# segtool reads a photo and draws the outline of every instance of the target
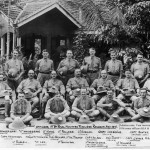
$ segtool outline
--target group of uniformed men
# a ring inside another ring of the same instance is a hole
[[[49,53],[45,50],[42,51],[43,58],[37,61],[35,70],[28,70],[28,78],[23,80],[24,67],[23,66],[22,61],[17,59],[18,55],[18,51],[14,50],[12,58],[5,63],[4,71],[7,77],[7,82],[3,81],[4,75],[0,73],[0,105],[5,105],[5,109],[6,125],[10,124],[16,117],[20,117],[25,124],[29,124],[33,117],[32,117],[38,108],[40,112],[39,120],[45,117],[50,122],[52,116],[61,115],[67,119],[70,115],[78,121],[82,115],[87,115],[93,121],[100,116],[106,121],[113,115],[124,115],[128,114],[132,117],[123,119],[126,122],[134,120],[138,120],[141,122],[150,117],[150,80],[148,79],[149,75],[149,65],[143,62],[143,54],[137,54],[137,62],[131,65],[131,70],[125,70],[125,78],[123,78],[123,66],[121,61],[116,59],[116,55],[115,51],[111,51],[110,54],[111,60],[108,60],[105,65],[104,70],[102,70],[100,58],[95,56],[96,52],[94,48],[90,48],[89,51],[90,56],[84,58],[81,68],[77,60],[73,59],[73,53],[71,50],[67,50],[65,59],[60,62],[56,71],[54,69],[54,63],[49,57]],[[35,74],[37,74],[37,79],[35,79]],[[60,79],[56,78],[59,76]]]

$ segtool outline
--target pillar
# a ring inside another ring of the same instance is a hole
[[[5,53],[5,36],[2,36],[1,39],[1,55],[2,57]]]
[[[15,49],[16,45],[16,36],[14,32],[13,34],[13,51]]]
[[[21,37],[20,37],[18,38],[17,39],[17,46],[21,46]]]
[[[50,56],[51,59],[51,34],[48,34],[47,37],[47,51],[49,52]]]

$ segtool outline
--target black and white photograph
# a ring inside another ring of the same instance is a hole
[[[150,0],[141,0],[0,0],[0,148],[62,148],[126,149],[150,149]]]

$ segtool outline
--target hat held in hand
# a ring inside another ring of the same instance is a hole
[[[73,89],[73,94],[74,96],[78,96],[81,95],[81,90],[82,89],[78,88],[74,90]]]
[[[18,130],[26,128],[26,126],[23,122],[18,116],[16,119],[15,117],[15,119],[9,126],[9,128],[14,130]]]
[[[148,107],[144,107],[139,109],[138,110],[138,114],[144,117],[150,117],[150,109]]]
[[[33,97],[33,93],[28,89],[26,89],[25,91],[24,89],[25,97],[26,98],[28,99]]]
[[[58,89],[54,86],[52,86],[48,91],[48,93],[54,93],[52,94],[58,93]]]
[[[102,93],[106,93],[107,91],[107,90],[104,86],[100,86],[97,88],[97,92],[98,94]]]
[[[125,95],[128,96],[132,96],[136,94],[136,93],[134,89],[123,89]]]
[[[67,74],[68,68],[65,66],[61,68],[57,71],[60,76],[66,76]]]
[[[13,78],[17,77],[18,71],[16,68],[11,68],[10,70],[9,68],[8,75],[9,78]]]
[[[81,66],[80,70],[81,68],[81,73],[86,74],[88,69],[88,65],[85,65]]]

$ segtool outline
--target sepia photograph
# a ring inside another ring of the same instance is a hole
[[[0,148],[34,148],[38,149],[45,148],[68,148],[122,149],[150,149],[150,39],[150,0],[141,0],[0,0]]]

